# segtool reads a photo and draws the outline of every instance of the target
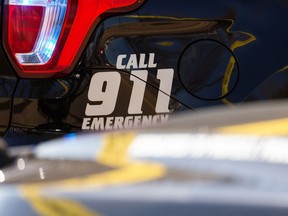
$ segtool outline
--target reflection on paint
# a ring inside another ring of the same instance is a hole
[[[39,175],[41,180],[45,180],[45,175],[44,170],[41,166],[39,169]]]
[[[26,164],[23,158],[19,158],[17,161],[17,166],[20,171],[23,171],[25,169],[26,165]]]
[[[226,160],[237,161],[247,161],[262,162],[276,164],[288,164],[288,156],[287,151],[288,145],[288,137],[274,136],[265,137],[256,135],[252,136],[238,135],[206,134],[197,134],[183,133],[167,134],[141,134],[136,137],[129,150],[129,155],[131,158],[140,159],[155,158],[159,159],[163,158],[186,159]]]
[[[0,170],[0,183],[6,182],[5,181],[5,176],[3,172],[3,171]]]
[[[64,140],[69,140],[67,141],[71,140],[75,140],[77,137],[76,133],[72,133],[68,134],[64,136]]]

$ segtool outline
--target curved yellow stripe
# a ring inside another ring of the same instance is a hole
[[[236,61],[235,61],[234,57],[231,57],[227,66],[224,76],[222,84],[222,95],[226,95],[229,91],[229,85],[233,70],[235,66]],[[227,105],[234,105],[231,102],[226,99],[222,99],[222,102]]]
[[[234,57],[231,57],[227,66],[226,69],[223,80],[222,85],[222,95],[226,95],[228,93],[229,89],[229,85],[232,73],[235,66],[236,61],[235,61]],[[241,41],[238,40],[233,43],[230,48],[232,52],[237,48],[241,47],[250,43],[256,40],[256,38],[254,35],[244,32],[240,32],[247,35],[249,35],[249,37],[247,40]],[[225,99],[223,99],[222,102],[227,105],[233,105],[229,100]]]
[[[233,51],[237,48],[244,46],[256,40],[256,37],[255,36],[251,34],[246,32],[241,32],[241,31],[238,33],[242,33],[246,35],[249,35],[249,38],[247,40],[241,41],[238,40],[233,43],[230,48],[231,48],[232,52]]]

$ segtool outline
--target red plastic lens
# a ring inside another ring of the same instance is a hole
[[[139,1],[135,0],[6,0],[4,11],[4,26],[3,37],[5,49],[17,72],[23,77],[51,77],[51,75],[62,73],[68,74],[75,65],[78,58],[97,23],[97,21],[102,14],[108,11],[134,5]]]
[[[39,30],[41,23],[43,12],[43,7],[38,6],[32,8],[25,6],[21,7],[16,5],[15,7],[14,5],[9,7],[9,19],[11,23],[8,27],[8,32],[11,49],[16,53],[22,53],[29,52],[33,49]],[[20,18],[21,22],[18,22],[16,18]]]

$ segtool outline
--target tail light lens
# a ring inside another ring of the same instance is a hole
[[[57,76],[69,73],[75,65],[78,58],[97,23],[101,15],[112,10],[118,9],[118,11],[129,11],[141,3],[137,0],[6,0],[4,7],[4,24],[3,39],[4,47],[15,69],[21,77],[48,77]]]

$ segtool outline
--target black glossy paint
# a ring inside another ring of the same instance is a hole
[[[3,136],[7,129],[9,125],[10,119],[10,112],[12,104],[12,98],[14,89],[16,85],[16,81],[18,81],[13,77],[0,77],[0,136]]]
[[[157,67],[148,69],[149,75],[147,82],[143,107],[143,115],[155,115],[155,102],[159,86],[159,81],[156,77],[158,69],[170,68],[174,70],[174,77],[169,108],[171,113],[189,109],[196,110],[201,107],[237,104],[247,100],[265,100],[275,98],[276,93],[284,98],[288,96],[285,90],[288,78],[285,74],[279,75],[278,71],[285,71],[288,64],[288,26],[286,22],[288,18],[288,2],[281,0],[247,1],[239,0],[231,1],[223,0],[215,1],[211,0],[178,2],[162,0],[147,0],[142,6],[129,14],[110,17],[102,21],[95,30],[84,51],[78,65],[69,76],[59,79],[21,79],[18,84],[14,100],[11,127],[6,139],[23,134],[24,138],[28,133],[43,134],[48,133],[62,134],[81,130],[86,104],[89,102],[87,96],[91,78],[96,72],[105,72],[118,71],[123,79],[120,90],[115,111],[110,116],[128,116],[127,108],[133,84],[129,77],[132,69],[125,69],[121,71],[116,68],[117,56],[124,54],[128,56],[132,54],[136,55],[154,53]],[[13,90],[16,80],[1,66],[0,82],[5,84],[0,86],[1,104],[0,114],[5,123],[1,126],[2,134],[9,122],[8,114]],[[277,78],[278,82],[272,84],[268,81]],[[268,92],[271,87],[275,95]],[[122,62],[127,63],[128,57]],[[169,92],[165,92],[169,97]]]
[[[87,51],[88,55],[85,60],[85,66],[94,67],[98,65],[108,65],[115,66],[116,62],[117,56],[123,54],[146,53],[155,52],[158,68],[173,68],[175,72],[175,78],[174,76],[172,95],[175,99],[184,103],[192,109],[201,106],[207,106],[222,103],[221,101],[206,101],[193,96],[188,91],[183,88],[183,76],[181,81],[178,73],[187,75],[186,67],[190,67],[190,62],[186,60],[181,61],[181,58],[191,58],[191,61],[197,62],[198,73],[191,71],[193,79],[189,76],[186,77],[188,86],[193,84],[194,80],[204,80],[201,85],[206,85],[206,81],[212,76],[212,80],[208,81],[208,85],[210,83],[219,82],[219,77],[215,76],[216,71],[209,64],[209,58],[221,54],[216,49],[216,53],[207,53],[207,49],[201,49],[197,50],[189,49],[194,43],[200,40],[215,41],[216,44],[222,44],[223,49],[231,56],[231,53],[227,47],[231,47],[237,41],[244,43],[253,37],[245,33],[230,33],[226,31],[232,25],[232,21],[226,20],[209,20],[211,21],[187,19],[179,20],[172,17],[128,16],[129,17],[112,18],[102,24],[100,29],[95,36],[94,43],[90,45]],[[216,66],[226,64],[228,65],[229,61],[221,62],[221,59],[217,60],[213,60]],[[231,76],[235,83],[238,76],[237,70]],[[219,96],[203,96],[209,98],[216,99],[222,96],[221,92]],[[150,72],[150,76],[155,79],[156,70]],[[208,68],[208,74],[202,73],[201,68]],[[157,84],[153,80],[149,82],[157,88]],[[224,71],[220,78],[220,82],[224,80]]]
[[[60,136],[66,133],[73,133],[81,130],[83,120],[86,106],[88,100],[87,97],[91,76],[100,70],[82,69],[77,70],[78,73],[73,74],[67,78],[46,80],[42,79],[38,80],[20,80],[15,94],[11,127],[14,129],[9,131],[5,138],[8,142],[16,144],[17,140],[13,137],[22,137],[21,142],[23,144],[31,143],[31,135],[35,142],[51,137]],[[127,95],[131,94],[133,83],[127,73],[119,71],[122,77],[121,88],[119,92],[118,102],[114,112],[109,116],[127,116],[127,108],[129,101]],[[143,115],[155,114],[154,108],[158,89],[152,86],[147,85],[145,94],[148,99],[144,100],[143,109]],[[179,102],[171,100],[169,109],[174,110],[186,109]],[[112,70],[103,69],[99,71],[108,73]]]
[[[0,49],[0,136],[3,136],[8,128],[10,123],[10,112],[11,110],[13,93],[16,86],[17,80],[17,79],[11,67],[10,66],[4,53],[1,44]],[[0,4],[0,14],[2,10],[2,7]],[[2,20],[1,17],[0,15],[0,20]],[[0,27],[2,26],[0,23]]]

